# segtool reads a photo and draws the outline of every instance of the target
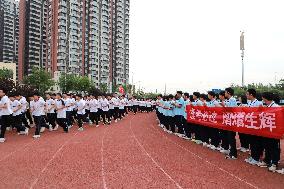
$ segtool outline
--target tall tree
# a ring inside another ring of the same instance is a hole
[[[1,78],[13,79],[13,70],[5,68],[1,68],[3,69],[0,69],[0,78],[3,79]]]
[[[77,79],[75,74],[70,74],[62,73],[59,78],[58,84],[60,88],[61,91],[64,92],[75,91],[76,79]]]
[[[43,69],[39,68],[33,68],[31,73],[30,75],[25,77],[24,80],[24,84],[27,84],[32,86],[36,88],[42,94],[43,94],[53,86],[54,86],[55,83],[51,76],[51,74],[47,72]]]

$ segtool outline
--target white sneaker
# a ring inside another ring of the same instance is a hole
[[[217,148],[213,145],[209,148],[212,150],[217,150]]]
[[[6,131],[11,131],[12,130],[11,127],[6,127]]]
[[[58,130],[59,125],[57,123],[54,129],[53,128],[54,131]]]
[[[204,147],[208,145],[206,142],[203,142],[203,145]]]
[[[49,125],[49,130],[50,132],[54,130],[53,129],[51,125]]]
[[[252,165],[258,165],[259,161],[257,161],[252,158],[248,163]]]
[[[79,131],[83,131],[84,130],[83,127],[81,127],[77,130]]]
[[[222,149],[224,150],[220,150],[220,153],[227,154],[231,153],[230,152],[229,150]]]
[[[238,159],[234,156],[228,155],[224,158],[232,160],[234,160]]]
[[[248,149],[241,147],[240,150],[241,152],[245,153],[249,151]]]
[[[269,166],[263,161],[260,162],[256,165],[263,168],[265,168]]]
[[[117,123],[118,122],[116,118],[115,123]]]
[[[97,129],[99,126],[100,125],[96,125]]]
[[[4,138],[0,138],[0,143],[4,143],[6,139]]]
[[[219,151],[224,150],[222,147],[218,147],[217,150]]]
[[[282,170],[276,170],[277,173],[282,174],[284,175],[284,168],[280,169]]]
[[[246,158],[244,161],[248,163],[251,161],[252,157],[248,157],[250,158]]]
[[[277,170],[277,166],[273,164],[268,168],[269,171],[274,172]]]
[[[195,140],[195,143],[199,145],[204,143],[200,140]]]
[[[206,145],[207,148],[210,148],[214,145],[209,144]]]
[[[36,138],[40,138],[40,135],[34,135],[33,138],[38,139]]]
[[[41,127],[40,132],[41,133],[43,133],[45,131],[45,127]]]

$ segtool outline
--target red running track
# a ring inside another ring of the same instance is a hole
[[[0,145],[0,188],[6,189],[15,188],[27,189],[36,188],[96,188],[100,189],[121,188],[192,188],[228,188],[232,189],[249,188],[284,188],[284,176],[275,173],[271,173],[264,169],[248,165],[243,161],[247,154],[241,154],[238,160],[225,160],[223,155],[166,133],[156,125],[156,119],[154,113],[149,114],[139,114],[135,116],[131,115],[122,121],[111,125],[97,128],[86,126],[84,132],[79,132],[74,127],[68,135],[60,131],[54,132],[45,132],[39,140],[35,140],[29,137],[8,134],[6,143]]]

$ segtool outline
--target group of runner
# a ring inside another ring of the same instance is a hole
[[[125,117],[129,112],[133,112],[134,116],[138,112],[152,112],[155,108],[155,101],[150,99],[136,99],[136,97],[128,97],[116,93],[112,94],[87,95],[83,96],[79,94],[73,95],[74,94],[65,93],[47,94],[43,97],[37,92],[28,97],[24,97],[23,95],[16,92],[8,92],[0,88],[0,122],[1,128],[0,139],[0,143],[6,142],[5,134],[7,130],[16,131],[20,135],[28,135],[31,128],[35,127],[33,138],[40,138],[41,134],[46,130],[55,131],[61,126],[64,132],[68,133],[70,128],[74,125],[78,125],[78,130],[83,132],[85,123],[99,127],[100,122],[104,125],[110,125],[112,121],[117,122]]]

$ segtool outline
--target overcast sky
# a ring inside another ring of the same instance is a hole
[[[144,87],[146,91],[153,91],[164,92],[166,82],[168,92],[174,92],[178,89],[185,91],[192,92],[196,90],[203,92],[213,88],[224,88],[232,83],[241,84],[241,63],[239,39],[241,29],[245,31],[245,83],[274,83],[276,79],[284,78],[284,0],[278,0],[160,0],[131,0],[130,11],[130,83],[132,80],[132,72],[134,72],[134,82],[138,86],[138,81],[141,81],[141,87]]]

